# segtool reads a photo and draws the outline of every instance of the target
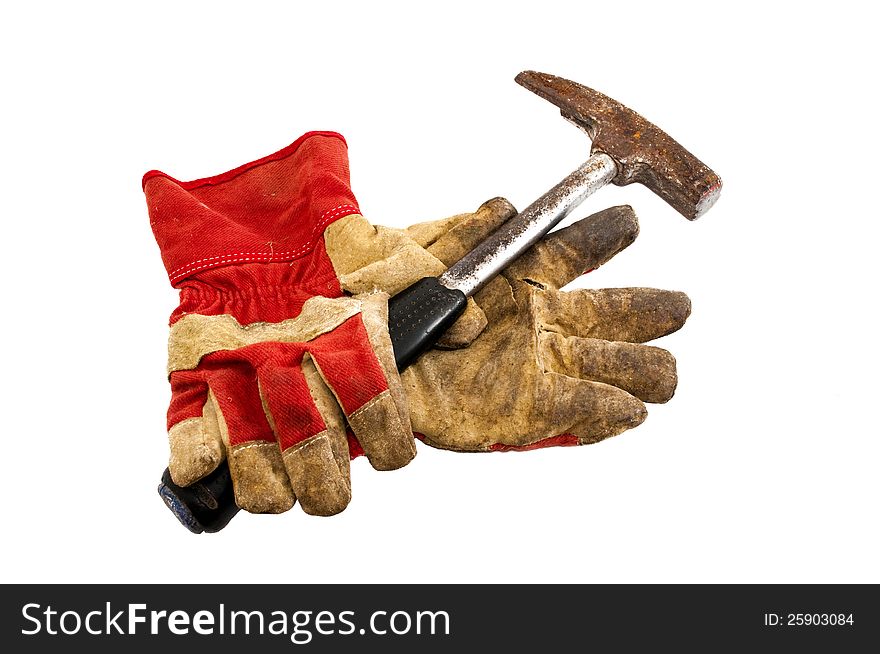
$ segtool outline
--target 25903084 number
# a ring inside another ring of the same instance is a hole
[[[853,614],[835,613],[830,614],[824,613],[789,613],[787,616],[787,625],[792,626],[853,626]]]

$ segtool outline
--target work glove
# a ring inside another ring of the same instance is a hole
[[[468,345],[458,342],[459,349],[431,349],[401,375],[414,430],[430,446],[457,451],[525,450],[549,446],[593,443],[639,425],[647,415],[644,402],[661,403],[672,398],[677,382],[675,358],[666,350],[643,344],[680,329],[690,314],[691,303],[685,293],[645,288],[558,290],[584,273],[598,267],[633,242],[638,233],[638,222],[630,206],[612,207],[546,236],[474,296],[488,321],[483,332]],[[506,200],[495,198],[475,213],[410,227],[404,232],[446,265],[450,266],[516,211]]]
[[[672,398],[677,384],[676,362],[668,350],[644,344],[681,329],[690,314],[691,302],[685,293],[647,288],[582,289],[562,292],[560,288],[611,259],[635,240],[640,227],[630,206],[611,207],[546,236],[475,295],[477,307],[469,308],[439,344],[401,374],[414,431],[426,443],[438,448],[462,451],[526,450],[549,446],[593,443],[640,425],[648,414],[644,403],[663,403]],[[400,241],[414,241],[430,255],[431,267],[422,269],[411,254],[405,264],[396,257],[370,261],[381,252],[375,248],[355,248],[361,255],[358,284],[351,287],[353,291],[384,290],[393,295],[421,277],[440,275],[517,212],[506,199],[496,198],[483,204],[477,211],[396,230],[362,224],[361,239],[377,231],[388,239],[396,233]]]
[[[175,484],[186,487],[210,474],[224,459],[228,460],[237,505],[248,511],[277,513],[289,510],[297,498],[306,513],[329,516],[344,509],[351,497],[347,427],[351,434],[353,452],[364,452],[375,469],[388,470],[406,465],[416,453],[407,410],[387,328],[387,297],[372,280],[379,275],[384,291],[394,293],[416,280],[419,273],[436,274],[445,268],[441,262],[398,230],[376,230],[361,216],[350,187],[346,143],[338,133],[311,132],[277,153],[214,177],[182,183],[157,170],[146,173],[143,184],[152,227],[173,287],[180,289],[180,304],[170,317],[168,372],[172,393],[167,422],[170,446],[169,472]],[[462,339],[468,342],[486,323],[473,302],[461,324],[472,326]]]

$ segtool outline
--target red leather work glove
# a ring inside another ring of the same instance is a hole
[[[172,396],[167,420],[171,453],[169,467],[174,482],[185,487],[211,473],[225,457],[229,462],[237,504],[247,511],[276,513],[288,510],[298,498],[305,512],[327,516],[343,510],[351,498],[346,422],[375,469],[393,469],[405,465],[416,455],[408,414],[387,331],[387,295],[378,292],[345,297],[324,238],[328,227],[343,218],[356,226],[363,220],[350,187],[346,143],[339,133],[311,132],[275,154],[213,177],[183,183],[155,170],[146,174],[143,181],[152,227],[173,287],[180,289],[180,304],[170,317],[169,368]],[[333,248],[347,254],[346,234],[336,234]]]

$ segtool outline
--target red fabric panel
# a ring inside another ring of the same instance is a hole
[[[578,441],[577,436],[570,434],[563,434],[546,438],[526,446],[514,446],[497,443],[490,446],[489,450],[497,452],[512,451],[526,451],[555,446],[573,446],[578,445]]]
[[[354,459],[364,455],[365,453],[363,448],[350,429],[348,429],[347,434],[349,449],[350,459]]]
[[[303,373],[298,361],[296,366],[282,367],[269,366],[259,369],[260,384],[275,423],[278,443],[282,451],[325,430],[326,425],[313,401]]]
[[[279,152],[223,174],[190,182],[181,182],[159,171],[151,171],[144,176],[143,184],[153,230],[172,284],[176,285],[197,272],[232,264],[296,260],[310,252],[321,239],[325,227],[336,219],[359,211],[350,186],[346,143],[341,135],[331,132],[309,132]]]
[[[274,442],[275,438],[263,409],[253,365],[243,360],[233,352],[217,352],[203,358],[199,368],[210,386],[227,426],[229,443],[233,446],[256,441]]]
[[[308,349],[320,369],[325,380],[335,393],[346,415],[350,415],[389,387],[383,371],[371,347],[361,315],[359,314],[347,320],[333,331],[319,336],[308,344]]]
[[[177,371],[170,374],[169,378],[171,386],[172,395],[167,414],[167,429],[178,423],[191,418],[202,416],[203,408],[208,396],[208,387],[199,371]]]

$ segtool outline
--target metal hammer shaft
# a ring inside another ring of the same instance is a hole
[[[618,174],[618,168],[613,159],[605,153],[597,153],[514,218],[509,220],[465,257],[451,267],[437,279],[446,288],[460,290],[467,296],[471,296],[539,240],[590,195],[610,182]]]

